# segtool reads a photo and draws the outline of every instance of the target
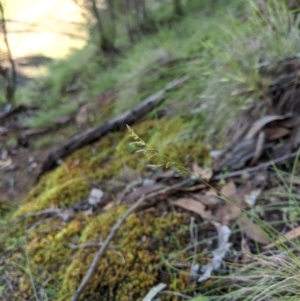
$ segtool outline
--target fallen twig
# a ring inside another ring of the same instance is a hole
[[[142,184],[143,182],[143,180],[141,178],[137,180],[130,183],[126,186],[124,190],[118,198],[116,202],[116,205],[119,205],[124,199],[126,195],[130,192],[136,187]]]
[[[0,114],[0,122],[2,122],[7,118],[15,114],[21,113],[28,110],[36,110],[37,108],[36,106],[28,105],[29,106],[21,105],[15,107],[10,104],[8,104],[4,106],[5,107],[1,109]]]
[[[188,75],[183,77],[175,80],[166,85],[165,88],[152,95],[146,99],[136,107],[123,113],[123,114],[102,124],[99,126],[89,129],[82,133],[77,134],[70,140],[50,153],[46,159],[42,164],[40,173],[38,176],[38,180],[45,173],[55,167],[60,163],[62,158],[70,154],[74,151],[88,144],[93,142],[109,133],[110,132],[118,130],[123,127],[125,127],[125,124],[132,124],[142,117],[163,101],[162,97],[165,93],[186,81],[188,79]]]
[[[219,174],[213,177],[212,180],[219,180],[233,177],[240,176],[244,175],[244,174],[256,172],[269,167],[275,164],[282,163],[286,162],[287,160],[295,158],[299,153],[298,151],[283,156],[274,160],[269,161],[258,165],[253,167],[248,168],[232,172],[225,174]]]
[[[52,209],[51,207],[51,209],[47,209],[34,212],[22,216],[13,222],[13,224],[16,224],[28,218],[33,217],[45,215],[49,215],[51,217],[59,217],[63,222],[67,222],[71,220],[74,216],[75,212],[71,209],[65,209],[61,210],[57,208]]]
[[[97,251],[91,264],[85,276],[72,298],[72,301],[77,301],[84,290],[90,279],[94,273],[98,265],[99,261],[108,247],[110,242],[118,231],[121,226],[134,211],[137,210],[140,205],[146,200],[155,197],[159,195],[169,194],[175,191],[180,187],[184,186],[190,183],[191,179],[188,179],[183,181],[169,187],[150,193],[147,195],[142,195],[126,212],[115,224],[111,229],[110,232],[105,240],[101,245],[100,249]]]
[[[141,203],[145,200],[145,196],[141,196],[139,200],[127,210],[127,212],[123,215],[121,219],[119,219],[115,225],[114,225],[106,239],[101,245],[101,246],[97,253],[96,253],[88,271],[77,290],[72,298],[72,301],[77,301],[82,293],[87,284],[95,271],[99,261],[102,256],[106,250],[108,246],[109,243],[115,235],[121,226],[127,219],[130,214],[136,210]]]
[[[47,209],[34,212],[27,214],[23,216],[22,216],[13,222],[13,224],[16,224],[28,218],[33,217],[44,215],[58,216],[60,214],[60,210],[56,208],[54,209],[50,208],[52,209]]]
[[[98,248],[102,246],[104,244],[101,242],[97,242],[99,243],[93,242],[88,242],[83,244],[77,245],[73,244],[69,244],[69,247],[72,249],[90,248],[94,247],[98,247]],[[115,246],[109,246],[109,248],[114,249],[115,249]]]

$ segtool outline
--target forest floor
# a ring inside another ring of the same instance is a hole
[[[0,110],[0,208],[3,246],[0,250],[1,271],[0,282],[0,300],[71,300],[88,271],[94,271],[81,295],[84,299],[125,300],[298,300],[297,282],[300,247],[297,241],[300,231],[299,199],[300,181],[298,164],[300,136],[299,72],[300,68],[298,26],[283,1],[274,1],[262,12],[253,4],[243,4],[233,1],[228,5],[218,1],[212,6],[191,1],[188,14],[170,27],[164,27],[127,48],[119,55],[101,56],[93,42],[64,60],[49,65],[47,76],[32,81],[19,89],[14,106],[4,105]],[[147,295],[151,288],[157,289],[151,296]],[[100,253],[97,264],[91,262]],[[124,43],[122,39],[118,44],[123,50]],[[106,254],[100,252],[106,243]],[[129,207],[133,214],[126,216]]]
[[[76,49],[81,49],[86,43],[87,33],[83,30],[84,22],[80,7],[71,1],[64,1],[64,3],[57,1],[52,1],[45,5],[45,1],[9,1],[5,7],[8,20],[7,24],[8,38],[17,69],[17,83],[19,88],[26,86],[30,80],[36,79],[42,81],[47,72],[47,67],[55,60],[64,58]],[[0,186],[0,191],[1,199],[6,199],[13,203],[16,200],[21,200],[24,196],[34,185],[37,174],[37,164],[45,159],[48,152],[60,143],[59,138],[53,145],[46,148],[23,148],[22,143],[18,144],[18,140],[24,135],[25,127],[20,127],[19,120],[30,114],[30,109],[27,111],[22,109],[4,120],[2,115],[13,108],[8,106],[3,106],[0,111],[1,117],[1,160],[5,162],[8,148],[13,154],[12,163],[8,169],[1,175]]]

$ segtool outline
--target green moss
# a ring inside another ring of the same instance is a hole
[[[141,171],[145,171],[148,164],[165,164],[170,160],[175,161],[180,165],[188,167],[193,161],[204,162],[208,156],[208,150],[206,146],[196,141],[187,140],[183,142],[180,139],[180,133],[185,131],[189,126],[188,122],[184,122],[179,116],[169,120],[153,120],[145,121],[133,127],[133,130],[152,147],[159,150],[159,154],[150,160],[147,160],[149,156],[141,154],[135,154],[136,147],[129,144],[131,141],[127,131],[112,133],[97,142],[87,146],[77,151],[66,159],[61,166],[43,177],[40,182],[29,194],[26,199],[24,204],[18,209],[12,218],[16,218],[25,214],[40,210],[46,209],[52,206],[64,207],[69,206],[81,199],[88,196],[90,188],[89,181],[97,181],[101,187],[101,183],[118,175],[124,166]]]
[[[42,223],[29,232],[27,236],[26,252],[29,260],[29,263],[26,259],[23,252],[15,252],[9,259],[7,263],[11,265],[14,272],[11,274],[17,276],[11,280],[16,282],[18,289],[13,294],[13,300],[23,300],[33,295],[33,287],[29,275],[32,274],[35,281],[34,285],[39,288],[45,282],[49,282],[48,288],[55,285],[56,291],[64,277],[66,269],[71,262],[76,251],[70,247],[70,243],[76,243],[82,230],[88,222],[90,218],[79,213],[76,218],[67,224],[63,223],[58,219],[51,219]]]
[[[140,216],[134,215],[130,216],[110,244],[116,248],[114,250],[110,249],[100,261],[94,274],[80,300],[93,300],[101,298],[101,300],[121,300],[119,301],[139,300],[144,296],[151,287],[155,285],[158,280],[159,271],[158,264],[160,260],[159,253],[162,252],[168,254],[175,250],[182,248],[187,244],[189,238],[188,231],[188,220],[184,220],[184,218],[174,214],[170,214],[166,217],[160,217],[156,218],[152,215],[148,214],[144,214]],[[95,248],[86,248],[79,251],[74,259],[68,268],[63,280],[60,300],[68,300],[74,294],[75,290],[87,271],[93,259]],[[119,207],[93,219],[85,228],[79,241],[83,243],[87,241],[99,241],[99,237],[105,239],[114,223],[124,214],[125,208]],[[180,231],[183,227],[185,231]]]
[[[76,179],[71,179],[64,182],[59,181],[52,186],[52,184],[49,188],[48,184],[37,196],[38,188],[33,191],[27,198],[27,202],[19,208],[15,214],[13,215],[13,219],[26,214],[37,211],[49,208],[55,206],[62,208],[69,205],[74,203],[82,198],[87,196],[89,192],[89,185],[81,178]],[[33,198],[32,195],[37,195]]]
[[[4,216],[5,214],[11,210],[12,206],[9,205],[8,201],[5,200],[0,198],[0,218]]]
[[[173,254],[187,246],[189,239],[189,217],[172,213],[165,216],[156,217],[153,213],[132,214],[121,227],[112,241],[109,248],[99,263],[97,268],[80,300],[118,300],[122,301],[139,300],[159,281],[161,254]],[[87,217],[80,214],[69,223],[63,224],[59,219],[53,219],[41,224],[28,234],[27,252],[30,260],[30,268],[19,251],[10,257],[10,263],[18,262],[17,266],[22,266],[20,274],[20,269],[15,270],[17,288],[13,296],[14,300],[21,300],[33,295],[33,287],[30,281],[29,272],[34,276],[36,288],[44,282],[49,280],[49,287],[56,285],[56,293],[55,300],[69,300],[85,275],[98,248],[94,247],[84,248],[77,250],[71,249],[69,244],[83,244],[87,242],[98,242],[105,239],[114,223],[125,213],[126,207],[116,207],[101,215]],[[171,276],[180,282],[180,288],[184,289],[188,287],[189,280],[186,274],[176,273]],[[178,299],[165,296],[163,300],[176,300]]]
[[[153,147],[159,149],[159,154],[149,161],[147,155],[135,154],[137,148],[133,145],[127,131],[111,133],[99,141],[78,150],[71,155],[57,168],[43,177],[35,188],[30,192],[22,205],[17,209],[12,218],[15,219],[27,214],[52,207],[67,208],[76,202],[88,196],[90,189],[90,181],[95,181],[106,192],[108,182],[124,172],[124,167],[140,172],[146,171],[148,163],[161,164],[171,160],[186,166],[195,160],[204,162],[209,152],[204,144],[186,139],[183,144],[180,136],[190,124],[179,117],[167,120],[152,120],[144,121],[132,127],[138,135]],[[172,214],[162,217],[144,213],[140,215],[132,215],[121,228],[111,243],[115,248],[107,251],[102,259],[83,296],[82,300],[105,300],[139,300],[154,285],[159,281],[159,264],[161,260],[161,254],[167,255],[182,249],[187,245],[189,237],[188,222],[181,216]],[[98,242],[105,239],[114,223],[124,214],[126,207],[116,207],[103,214],[95,213],[89,216],[79,213],[70,223],[64,223],[56,217],[36,224],[27,236],[26,248],[30,261],[31,272],[37,281],[37,287],[50,277],[49,285],[59,284],[56,288],[56,300],[69,300],[90,266],[97,248],[85,248],[78,250],[71,249],[69,244],[83,244],[87,242]],[[15,300],[21,300],[32,294],[32,284],[27,272],[23,272],[18,285],[18,296],[14,296]],[[34,217],[15,225],[15,237],[23,238],[26,227],[34,225],[38,218]],[[26,267],[23,254],[16,252],[10,260]],[[172,279],[181,279],[180,289],[187,288],[188,278],[176,272]],[[177,300],[168,296],[163,300]]]

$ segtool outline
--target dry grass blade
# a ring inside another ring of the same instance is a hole
[[[213,175],[213,173],[212,169],[208,168],[202,168],[196,163],[194,163],[192,167],[193,171],[193,173],[203,180],[209,182]]]

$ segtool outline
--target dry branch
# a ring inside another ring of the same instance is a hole
[[[227,178],[230,178],[244,175],[244,174],[256,172],[266,169],[273,165],[281,163],[281,164],[287,162],[288,160],[296,158],[299,153],[299,151],[298,151],[283,156],[279,158],[263,163],[260,164],[256,166],[232,172],[225,174],[219,174],[213,177],[212,180],[216,180],[215,181]]]
[[[73,244],[69,244],[69,246],[71,249],[75,249],[90,248],[98,247],[98,248],[102,246],[103,243],[101,242],[86,242],[88,243],[77,245]],[[109,246],[110,249],[115,249],[115,246]]]
[[[35,110],[38,108],[34,106],[24,106],[26,105],[13,106],[10,104],[8,104],[5,108],[0,111],[0,123],[2,123],[6,118],[10,117],[15,114],[18,114],[26,111]]]
[[[170,194],[177,190],[181,187],[189,184],[191,180],[189,179],[183,181],[169,187],[160,190],[155,192],[150,193],[146,195],[142,195],[126,212],[116,223],[111,229],[109,234],[103,243],[102,242],[100,248],[95,255],[93,260],[85,276],[72,298],[72,301],[77,301],[94,273],[101,258],[108,247],[110,242],[116,234],[121,226],[127,219],[130,215],[132,213],[137,210],[142,203],[146,200],[162,195]]]
[[[155,94],[147,98],[143,102],[133,109],[127,111],[121,115],[109,121],[105,122],[99,126],[92,128],[82,133],[76,135],[70,140],[49,154],[47,158],[43,163],[41,169],[38,179],[45,173],[54,168],[58,165],[62,158],[70,154],[74,151],[86,145],[95,141],[104,136],[110,132],[118,130],[122,128],[127,124],[131,125],[142,117],[147,113],[157,106],[163,101],[162,97],[164,93],[174,88],[182,83],[189,78],[185,76],[181,78],[173,81],[169,83],[166,87]]]
[[[57,208],[50,208],[52,209],[47,209],[34,212],[27,214],[23,216],[22,216],[13,222],[13,224],[16,224],[28,218],[39,216],[47,215],[52,216],[58,216],[60,214],[60,210]]]

